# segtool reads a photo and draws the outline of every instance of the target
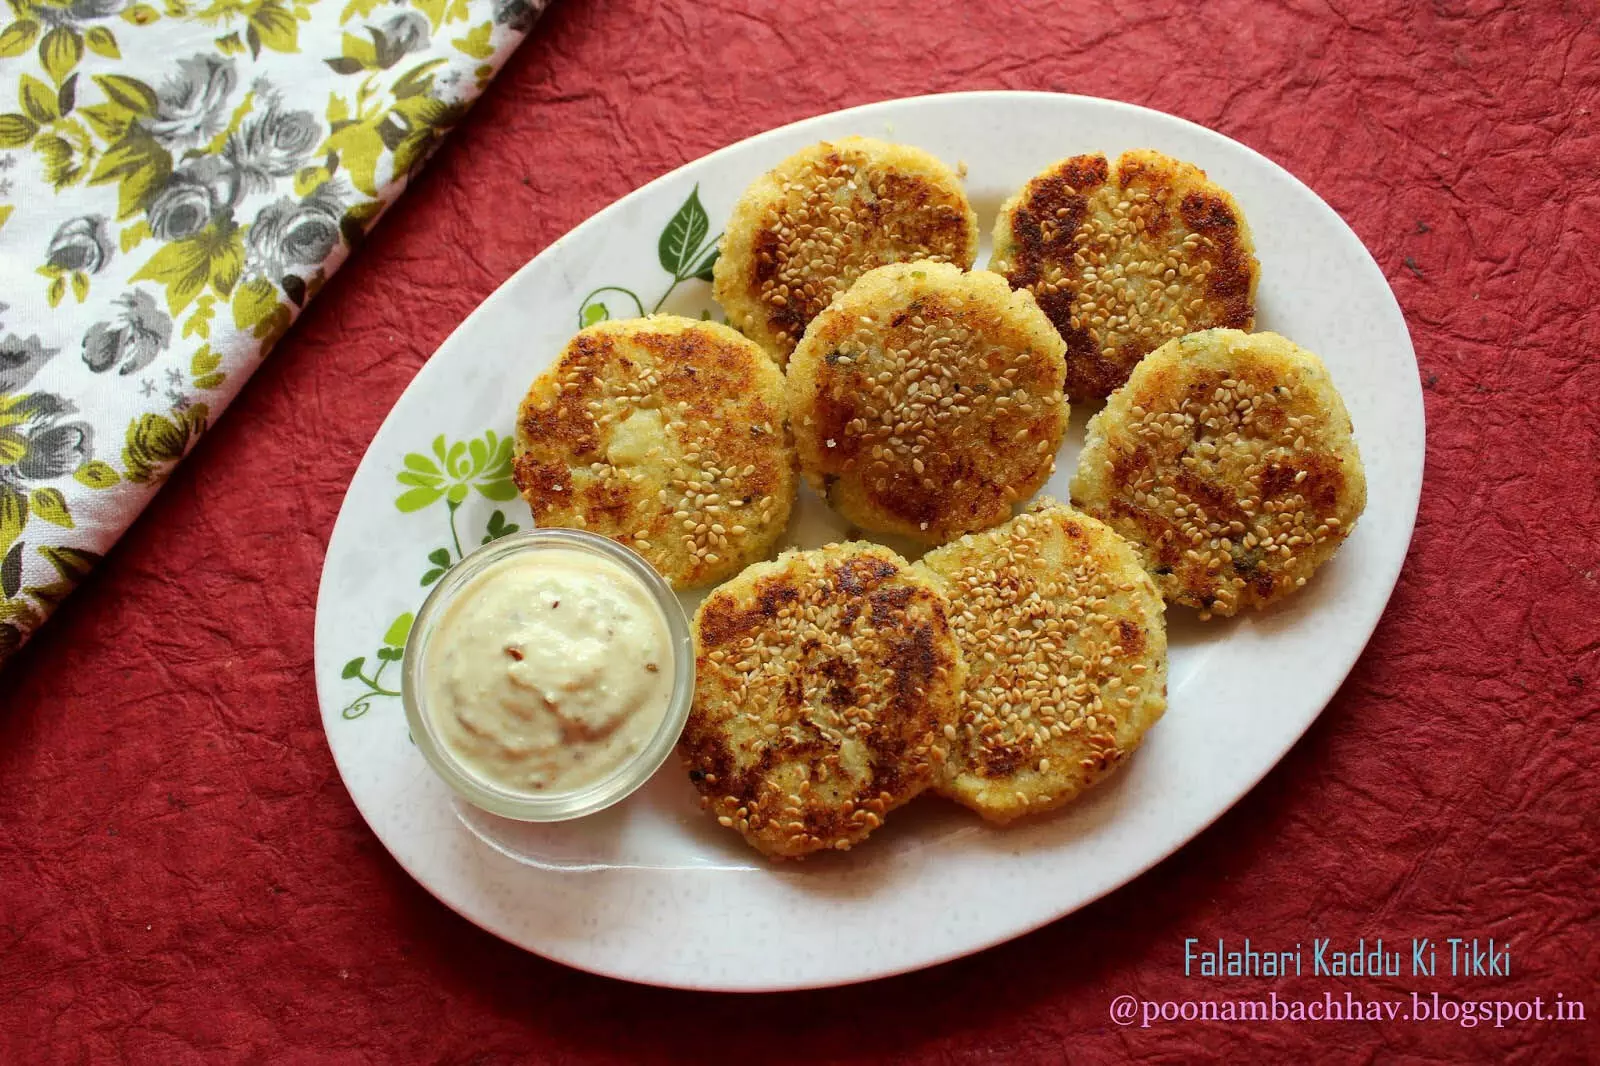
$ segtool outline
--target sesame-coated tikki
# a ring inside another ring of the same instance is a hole
[[[1012,291],[998,275],[983,271],[963,272],[949,264],[919,262],[882,267],[867,273],[814,321],[788,367],[788,395],[800,464],[809,484],[840,514],[863,529],[936,543],[1007,520],[1015,504],[1038,490],[1050,475],[1069,415],[1062,393],[1062,341],[1027,291]]]
[[[1150,150],[1125,152],[1112,167],[1100,153],[1067,158],[1038,175],[1002,206],[996,225],[990,269],[1005,275],[1013,286],[1033,292],[1067,344],[1067,395],[1074,402],[1102,399],[1125,381],[1136,362],[1171,338],[1213,327],[1253,329],[1258,266],[1249,229],[1237,202],[1198,168]]]
[[[785,553],[773,562],[756,564],[711,593],[695,615],[696,685],[693,707],[678,746],[706,811],[768,856],[793,857],[824,849],[848,850],[881,825],[886,814],[930,785],[943,758],[965,672],[948,619],[949,604],[935,581],[884,547],[851,542],[811,551]]]
[[[1071,493],[1075,505],[1103,520],[1135,544],[1167,600],[1200,608],[1202,618],[1270,604],[1302,587],[1317,567],[1332,556],[1352,530],[1366,503],[1366,480],[1349,415],[1323,364],[1316,356],[1277,334],[1216,329],[1173,340],[1143,360],[1125,385],[1090,422]]]
[[[786,525],[797,486],[794,453],[787,433],[783,375],[758,346],[724,325],[672,316],[603,322],[578,332],[558,361],[533,383],[519,410],[513,477],[539,525],[587,529],[615,539],[639,552],[679,590],[709,584],[766,555]]]
[[[941,579],[952,603],[951,622],[968,669],[958,722],[950,734],[951,748],[937,789],[999,824],[1064,805],[1124,762],[1165,710],[1167,653],[1162,600],[1131,546],[1104,524],[1053,501],[1044,500],[999,528],[965,537],[928,553],[919,563]]]
[[[978,222],[956,175],[943,162],[919,149],[860,136],[812,145],[786,159],[748,188],[737,204],[723,238],[714,271],[714,295],[736,327],[765,346],[782,365],[818,312],[867,270],[890,263],[930,258],[970,268],[978,250]]]

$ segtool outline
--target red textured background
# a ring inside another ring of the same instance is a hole
[[[1600,256],[1600,41],[1593,4],[1263,2],[986,5],[815,0],[804,4],[561,0],[377,235],[325,292],[118,548],[0,681],[0,1062],[614,1062],[755,1057],[993,1063],[1204,1060],[1600,1062],[1600,905],[1596,904],[1600,438]],[[647,180],[718,147],[777,124],[852,104],[919,93],[990,87],[1064,90],[1131,100],[1204,123],[1279,160],[1335,206],[1372,250],[1405,307],[1424,377],[1429,431],[1426,487],[1410,559],[1373,642],[1320,720],[1262,785],[1178,855],[1106,900],[1022,940],[934,970],[851,989],[755,998],[644,989],[571,971],[500,943],[447,911],[400,871],[360,820],[335,773],[315,708],[311,665],[314,598],[324,547],[348,478],[385,412],[432,350],[505,277],[575,223]],[[1110,998],[1264,994],[1261,981],[1202,982],[1181,977],[1182,938],[1439,937],[1464,934],[1512,941],[1510,980],[1290,981],[1281,993],[1584,998],[1589,1023],[1492,1029],[1391,1023],[1119,1029],[1106,1020]]]

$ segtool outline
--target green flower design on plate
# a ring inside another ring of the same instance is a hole
[[[516,498],[517,491],[511,479],[512,439],[489,430],[479,439],[449,443],[443,434],[432,442],[432,456],[415,452],[405,455],[405,469],[397,475],[397,481],[407,489],[394,502],[402,514],[419,511],[443,498],[447,504],[454,557],[442,548],[428,556],[440,572],[431,576],[436,579],[447,566],[464,555],[455,522],[456,512],[472,491],[498,503]],[[499,526],[505,527],[503,514],[497,513]],[[424,585],[432,582],[425,576]]]
[[[515,498],[517,493],[511,479],[512,438],[502,437],[491,430],[478,439],[448,444],[443,434],[434,439],[431,456],[415,452],[405,455],[405,471],[397,475],[397,481],[410,488],[396,500],[397,509],[406,513],[417,511],[444,497],[456,508],[466,499],[469,489],[475,489],[490,500],[507,501]]]
[[[394,502],[401,513],[417,513],[443,500],[448,514],[451,544],[430,551],[420,585],[427,588],[439,579],[465,555],[456,525],[456,513],[473,491],[492,501],[506,501],[518,496],[510,475],[513,439],[490,430],[475,439],[451,443],[443,434],[433,440],[430,454],[409,452],[396,479],[405,490]],[[415,617],[408,612],[396,618],[385,633],[380,647],[371,655],[375,663],[369,674],[366,655],[353,658],[343,666],[342,680],[359,680],[366,689],[342,709],[342,716],[350,720],[366,714],[374,697],[399,697],[399,691],[382,683],[389,664],[403,659],[406,638]],[[505,513],[497,508],[489,515],[479,544],[485,544],[518,531],[520,526],[507,520]]]
[[[519,496],[511,476],[514,438],[488,429],[478,438],[452,442],[443,433],[433,440],[428,452],[408,452],[395,479],[402,490],[393,502],[404,515],[420,512],[442,501],[446,505],[451,542],[429,551],[419,584],[425,589],[439,580],[466,554],[456,523],[457,512],[474,492],[490,501],[507,502]],[[673,279],[650,310],[659,310],[679,285],[692,280],[711,281],[720,236],[709,236],[709,219],[695,187],[660,233],[656,248],[658,262]],[[359,656],[344,664],[342,680],[359,680],[366,689],[343,709],[343,716],[349,720],[366,714],[374,697],[399,697],[399,692],[382,684],[389,663],[401,660],[413,616],[407,613],[394,620],[374,656],[377,665],[368,673],[366,656]],[[609,293],[625,296],[639,316],[647,313],[640,298],[630,289],[603,285],[584,298],[577,315],[580,328],[613,317],[602,297]],[[486,544],[520,530],[499,508],[489,515],[479,545]],[[701,311],[701,318],[710,319],[710,311]]]

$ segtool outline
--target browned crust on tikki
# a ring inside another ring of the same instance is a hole
[[[1090,424],[1072,489],[1074,504],[1105,521],[1134,544],[1167,600],[1200,608],[1203,617],[1267,605],[1300,588],[1351,533],[1366,504],[1365,478],[1348,413],[1322,362],[1314,355],[1277,334],[1211,330],[1172,341],[1146,358]]]
[[[1132,547],[1102,522],[1050,500],[1042,500],[1003,526],[965,537],[928,553],[919,564],[940,579],[951,600],[951,623],[968,668],[959,717],[937,787],[944,794],[998,823],[1062,807],[1126,760],[1166,708],[1166,643],[1162,599]]]
[[[694,618],[698,677],[693,708],[678,747],[706,811],[767,855],[793,857],[824,849],[848,850],[881,825],[885,815],[929,786],[945,753],[945,730],[953,721],[965,671],[948,622],[948,605],[937,585],[886,548],[857,543],[785,554],[774,562],[757,564],[709,595]]]
[[[1031,290],[1067,344],[1067,395],[1074,401],[1102,399],[1123,383],[1141,357],[1178,335],[1214,327],[1252,329],[1254,322],[1254,296],[1259,272],[1249,228],[1236,201],[1195,166],[1148,150],[1124,152],[1113,168],[1101,154],[1071,157],[1038,175],[1001,208],[991,266],[1015,287]]]
[[[512,476],[539,525],[582,528],[606,535],[635,549],[681,589],[719,580],[766,553],[786,524],[797,482],[781,374],[757,345],[721,324],[662,316],[597,324],[575,335],[556,364],[534,382],[519,411]]]
[[[1069,416],[1061,392],[1061,341],[1028,294],[1010,291],[1001,278],[985,271],[963,272],[950,265],[924,262],[889,266],[870,272],[819,317],[790,361],[788,387],[798,455],[807,480],[834,508],[861,528],[936,543],[1002,522],[1049,477]]]
[[[977,252],[977,220],[955,174],[944,163],[918,149],[859,136],[808,146],[753,183],[736,206],[714,270],[715,297],[729,313],[731,323],[765,346],[782,363],[800,341],[810,321],[865,271],[890,263],[929,258],[969,268]]]

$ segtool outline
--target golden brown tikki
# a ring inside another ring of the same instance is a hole
[[[1253,329],[1258,266],[1248,225],[1236,201],[1195,166],[1148,150],[1125,152],[1113,166],[1100,154],[1076,156],[1059,162],[1037,176],[1002,206],[996,225],[990,268],[1006,276],[1013,286],[1031,291],[1067,343],[1067,396],[1074,402],[1102,399],[1122,384],[1138,360],[1173,337],[1213,327]]]
[[[928,553],[919,564],[940,579],[951,601],[951,622],[968,669],[959,716],[937,788],[989,820],[1000,823],[1063,806],[1123,763],[1165,710],[1167,653],[1162,600],[1132,547],[1102,522],[1045,499],[1003,526],[965,537]]]
[[[726,326],[673,316],[604,322],[584,329],[570,341],[560,359],[534,382],[519,411],[513,477],[539,525],[587,529],[613,538],[639,552],[679,590],[712,583],[767,554],[787,523],[797,485],[794,455],[787,431],[783,376],[759,346]]]
[[[1106,522],[1136,545],[1167,601],[1201,608],[1202,618],[1272,604],[1304,584],[1350,534],[1366,503],[1366,480],[1349,415],[1321,360],[1278,334],[1217,329],[1185,336],[1151,353],[1090,423],[1071,493],[1076,505]]]
[[[849,137],[804,148],[752,184],[738,202],[720,245],[720,255],[714,267],[714,295],[736,327],[766,347],[782,365],[801,338],[810,320],[867,270],[890,263],[930,258],[970,268],[978,247],[977,219],[954,172],[923,150],[862,137]]]
[[[840,514],[863,529],[936,543],[1002,522],[1049,477],[1069,416],[1061,391],[1063,343],[1028,292],[1011,290],[1000,276],[984,271],[964,272],[949,264],[919,262],[882,267],[867,273],[814,320],[788,367],[788,396],[800,464],[809,484]]]
[[[884,547],[853,542],[811,551],[783,553],[776,561],[756,564],[711,593],[694,617],[697,670],[694,704],[678,747],[706,810],[765,854],[789,858],[824,849],[848,850],[881,825],[886,815],[930,785],[945,754],[946,730],[952,726],[965,673],[948,618],[948,602],[933,580]]]

